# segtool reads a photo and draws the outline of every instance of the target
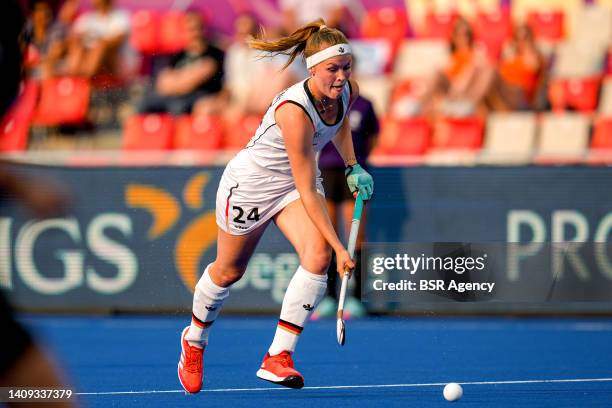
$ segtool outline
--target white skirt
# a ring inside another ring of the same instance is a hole
[[[261,167],[252,161],[247,151],[243,150],[229,162],[221,178],[216,198],[216,221],[219,228],[232,235],[245,235],[264,224],[289,204],[300,198],[292,176],[269,170]],[[320,195],[325,196],[321,178],[317,176],[316,187]]]

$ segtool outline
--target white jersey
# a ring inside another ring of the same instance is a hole
[[[256,133],[245,148],[229,162],[222,176],[217,193],[216,206],[216,224],[224,231],[233,235],[247,234],[270,221],[272,217],[293,201],[300,198],[294,182],[283,137],[274,117],[276,110],[285,103],[293,103],[299,106],[307,113],[315,129],[313,147],[317,155],[336,134],[343,122],[349,105],[351,90],[348,82],[340,98],[338,116],[333,124],[328,124],[323,121],[314,105],[314,100],[304,80],[286,89],[278,95],[268,109]],[[317,175],[316,186],[318,193],[324,196],[324,190],[320,179]]]
[[[255,134],[245,148],[252,160],[259,166],[276,172],[291,176],[291,170],[283,136],[281,130],[276,122],[275,113],[279,107],[286,103],[293,103],[303,109],[312,122],[314,129],[313,148],[316,153],[320,152],[327,143],[335,136],[343,122],[349,106],[351,91],[350,81],[347,81],[339,102],[338,114],[333,124],[326,123],[320,115],[314,104],[315,100],[307,86],[307,78],[286,89],[277,95],[266,112]]]

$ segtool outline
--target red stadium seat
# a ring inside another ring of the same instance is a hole
[[[592,149],[605,150],[612,153],[612,118],[601,118],[596,121],[590,147]]]
[[[402,8],[383,7],[383,8],[369,10],[364,19],[361,26],[361,36],[364,38],[385,39],[394,44],[401,42],[407,35],[409,26],[406,10]]]
[[[404,80],[397,83],[394,87],[391,93],[390,101],[391,105],[403,97],[411,95],[414,91],[414,87],[419,83],[416,81]]]
[[[35,109],[39,91],[39,86],[37,82],[33,81],[25,81],[16,100],[10,109],[4,116],[0,122],[0,151],[21,151],[27,148],[29,128],[31,119]]]
[[[123,149],[128,150],[166,150],[172,148],[172,141],[174,130],[174,119],[169,114],[145,114],[130,117],[127,121],[124,130]]]
[[[40,88],[39,84],[35,81],[30,80],[23,83],[18,96],[16,100],[0,122],[0,151],[18,151],[25,150],[27,147],[30,122],[34,113],[38,99]]]
[[[391,91],[390,102],[392,104],[396,102],[400,99],[404,97],[409,96],[419,95],[424,93],[427,85],[422,80],[406,79],[401,80],[397,80],[395,85]]]
[[[588,151],[586,163],[592,165],[605,165],[609,166],[612,165],[612,117],[600,117],[595,122],[593,128],[593,134],[591,139],[589,151]]]
[[[224,147],[231,150],[236,150],[244,148],[252,137],[256,134],[257,130],[262,119],[261,115],[248,115],[243,117],[235,124],[226,124],[225,140]]]
[[[474,26],[475,37],[478,42],[484,46],[489,56],[495,60],[499,58],[505,42],[511,38],[512,34],[512,21],[509,9],[503,9],[492,12],[478,12]]]
[[[421,118],[399,119],[385,118],[382,122],[381,131],[378,144],[376,150],[376,154],[389,155],[424,155],[430,145],[431,133],[431,129],[429,124],[426,119]]]
[[[548,94],[553,110],[558,111],[562,111],[568,107],[581,112],[592,112],[597,108],[599,91],[601,80],[598,76],[593,78],[571,79],[552,79],[549,84]]]
[[[456,21],[459,17],[459,15],[455,10],[443,13],[438,13],[428,12],[425,19],[425,26],[421,38],[449,40],[451,37],[453,28]]]
[[[560,10],[554,11],[532,11],[527,14],[527,23],[533,31],[535,38],[539,40],[558,41],[564,37],[564,13]]]
[[[29,121],[22,120],[8,112],[2,119],[0,123],[0,152],[9,151],[21,151],[26,150],[28,141]]]
[[[481,148],[483,141],[484,125],[482,119],[477,117],[470,117],[468,118],[444,118],[437,124],[434,136],[433,147],[437,149],[461,149],[476,150]]]
[[[215,150],[221,148],[223,137],[224,128],[222,119],[216,116],[200,115],[196,116],[186,115],[177,119],[176,124],[176,128],[173,147],[176,149]]]
[[[361,37],[368,39],[382,39],[388,42],[390,49],[390,54],[388,63],[386,68],[388,71],[391,67],[401,43],[407,35],[409,31],[409,24],[407,12],[404,8],[381,7],[383,8],[373,9],[368,11],[361,25]]]
[[[91,90],[91,84],[87,79],[74,77],[49,78],[42,82],[40,98],[34,118],[34,122],[39,125],[48,126],[66,124],[76,124],[83,123],[86,118],[89,106]]]
[[[176,11],[170,11],[161,16],[161,23],[159,29],[159,48],[161,53],[176,53],[181,51],[185,46],[187,42],[186,25],[186,16],[184,12]]]
[[[130,43],[134,49],[144,54],[153,54],[159,51],[159,47],[158,32],[160,24],[160,15],[153,11],[142,10],[135,12],[132,16],[132,25],[130,35]]]
[[[425,91],[426,83],[423,81],[406,79],[408,80],[397,81],[397,85],[392,89],[389,101],[389,114],[395,118],[403,118],[412,117],[419,113],[419,111],[414,112],[414,108],[421,106],[415,102],[419,99],[417,95],[422,95]]]
[[[16,100],[12,106],[9,112],[13,115],[28,122],[30,121],[35,111],[37,104],[40,91],[40,84],[36,81],[32,80],[28,80],[23,82]]]

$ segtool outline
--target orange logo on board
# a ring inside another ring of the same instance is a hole
[[[215,211],[212,210],[198,217],[182,230],[178,232],[174,254],[176,268],[181,279],[187,288],[193,291],[199,277],[199,266],[202,255],[216,243],[217,231]],[[132,208],[144,209],[152,215],[152,223],[147,234],[149,240],[154,240],[170,232],[180,219],[183,211],[179,200],[166,191],[155,186],[131,184],[126,187],[125,197],[127,205]],[[195,211],[200,210],[204,207],[203,194],[210,176],[206,173],[202,172],[192,177],[186,184],[183,190],[182,201],[186,208]]]

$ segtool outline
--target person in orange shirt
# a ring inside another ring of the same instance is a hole
[[[520,25],[516,29],[512,40],[502,59],[499,68],[500,77],[504,82],[506,89],[502,89],[504,98],[503,102],[511,109],[532,106],[539,88],[542,84],[545,64],[545,60],[535,42],[532,30],[526,25]]]
[[[463,116],[474,113],[483,102],[491,88],[495,72],[494,67],[489,60],[485,51],[476,46],[472,29],[468,21],[460,17],[456,22],[452,34],[450,47],[451,53],[450,62],[444,72],[446,92],[445,99],[442,103],[441,110],[454,116]]]
[[[396,116],[429,115],[440,113],[446,116],[469,116],[474,114],[483,103],[491,88],[495,75],[495,69],[487,57],[486,52],[476,46],[472,29],[468,21],[463,18],[459,18],[454,25],[450,43],[450,59],[445,69],[435,73],[432,77],[424,80],[421,86],[415,86],[413,93],[392,108]]]

